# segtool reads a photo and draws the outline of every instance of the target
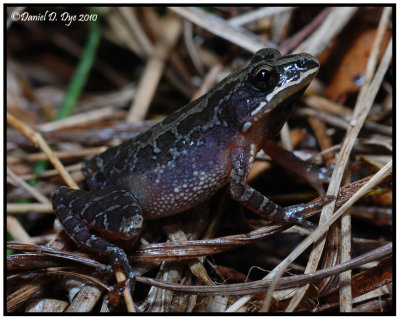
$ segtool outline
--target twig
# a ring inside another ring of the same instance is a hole
[[[204,283],[210,285],[214,284],[207,272],[201,261],[197,258],[194,258],[186,261],[192,274],[202,281]],[[169,224],[164,227],[164,231],[168,236],[169,241],[188,241],[186,235],[180,227],[176,224]]]
[[[16,291],[7,296],[7,300],[6,304],[7,312],[12,312],[16,310],[18,306],[25,302],[25,301],[31,297],[44,287],[50,280],[49,278],[45,278],[38,276],[33,278],[29,283],[22,287],[17,289]]]
[[[280,133],[280,137],[283,145],[285,149],[289,151],[293,151],[293,148],[290,137],[290,129],[288,123],[286,122],[283,126],[281,131]]]
[[[352,110],[349,108],[340,104],[334,102],[324,97],[319,96],[315,95],[308,95],[303,98],[303,101],[308,105],[316,109],[328,112],[334,115],[336,115],[340,116],[344,118],[350,118],[352,114]]]

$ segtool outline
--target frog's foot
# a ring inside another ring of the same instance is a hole
[[[240,202],[254,212],[270,220],[280,223],[293,223],[303,225],[308,228],[314,228],[313,224],[303,218],[303,214],[316,211],[326,204],[334,200],[336,198],[332,196],[326,196],[320,200],[307,205],[303,204],[286,207],[281,207],[270,200],[258,191],[249,186],[246,179],[251,166],[243,159],[249,159],[249,150],[238,148],[232,151],[231,162],[232,167],[230,175],[230,191],[232,198]]]
[[[132,294],[134,293],[136,281],[136,275],[131,266],[124,250],[118,247],[113,247],[108,250],[107,254],[111,257],[110,261],[110,265],[113,266],[114,272],[116,271],[116,266],[117,266],[123,269],[127,279],[118,283],[115,288],[115,291],[120,295],[122,294],[125,287],[129,288]]]
[[[331,195],[327,195],[320,200],[315,202],[308,205],[303,204],[299,204],[287,207],[278,207],[277,213],[274,216],[274,220],[279,220],[293,223],[301,225],[308,228],[316,229],[316,225],[309,221],[304,218],[305,214],[321,210],[324,205],[329,203],[336,199]]]
[[[321,168],[315,165],[311,164],[309,164],[306,171],[304,175],[304,178],[306,178],[312,186],[320,195],[324,193],[324,189],[323,185],[324,183],[328,183],[330,182],[332,173],[334,169],[334,165],[332,165],[328,167],[323,167]]]

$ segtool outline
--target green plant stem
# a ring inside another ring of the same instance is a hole
[[[62,105],[56,117],[57,121],[58,120],[65,118],[71,113],[73,108],[78,100],[85,85],[95,57],[100,40],[100,29],[98,19],[95,21],[91,20],[90,24],[89,35],[88,40],[83,51],[81,58],[72,78],[68,86],[66,96]],[[97,10],[94,8],[89,8],[90,14],[97,15]]]

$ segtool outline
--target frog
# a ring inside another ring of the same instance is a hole
[[[320,65],[318,59],[307,53],[283,55],[276,49],[264,48],[255,53],[248,66],[233,72],[207,93],[174,112],[148,130],[135,137],[107,150],[84,163],[82,168],[89,190],[79,190],[61,187],[52,192],[52,203],[55,214],[69,236],[79,247],[110,259],[110,265],[120,267],[125,271],[132,291],[135,283],[135,274],[124,249],[131,247],[139,237],[145,221],[162,218],[184,212],[204,202],[226,185],[232,198],[262,217],[280,223],[301,225],[309,228],[315,226],[303,217],[305,213],[317,210],[334,199],[329,195],[311,204],[298,204],[286,207],[279,206],[248,184],[248,176],[259,151],[263,150],[274,159],[278,159],[288,168],[297,169],[298,173],[306,177],[319,192],[323,193],[322,181],[329,179],[328,174],[315,165],[304,162],[278,145],[275,139],[291,113],[295,104],[318,73]]]

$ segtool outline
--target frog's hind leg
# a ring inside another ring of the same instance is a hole
[[[99,236],[90,232],[91,229],[98,231],[101,235],[114,240],[134,240],[139,236],[143,221],[142,212],[140,208],[132,194],[125,190],[115,190],[105,194],[94,193],[83,190],[75,190],[64,187],[56,189],[52,194],[52,200],[54,211],[61,223],[64,227],[66,232],[74,241],[77,245],[102,256],[110,258],[112,265],[120,265],[126,272],[130,282],[130,286],[133,291],[135,279],[135,275],[124,250]]]

